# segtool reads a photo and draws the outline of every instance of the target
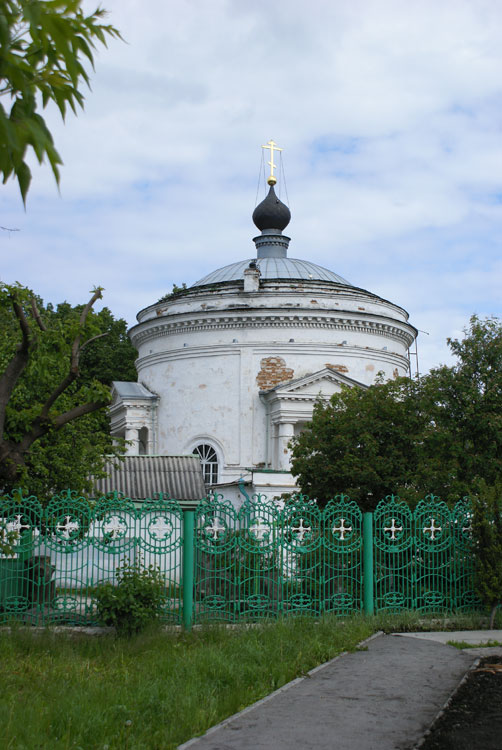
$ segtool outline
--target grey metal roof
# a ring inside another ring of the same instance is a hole
[[[95,481],[96,494],[103,495],[114,491],[121,492],[127,497],[133,500],[152,498],[160,492],[172,499],[182,502],[187,502],[197,503],[207,495],[199,457],[191,455],[183,456],[126,456],[124,462],[120,462],[118,468],[114,468],[112,461],[105,468],[109,477]]]
[[[142,398],[157,399],[158,397],[141,384],[136,382],[118,381],[113,381],[112,383],[118,395],[122,398]]]
[[[260,258],[256,262],[261,272],[261,279],[288,279],[317,280],[352,286],[346,279],[323,267],[307,261],[287,257],[283,258],[272,257],[270,258]],[[240,280],[244,279],[244,271],[249,265],[250,261],[255,259],[248,259],[225,266],[210,273],[191,286],[196,287],[228,281]]]

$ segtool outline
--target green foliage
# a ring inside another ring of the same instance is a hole
[[[477,565],[475,583],[477,594],[486,605],[493,608],[502,603],[502,481],[490,487],[484,481],[480,485],[479,495],[473,500],[474,511],[472,525],[476,549],[476,557]]]
[[[292,441],[292,469],[304,493],[317,498],[322,506],[340,490],[358,502],[363,510],[372,510],[381,498],[390,493],[402,495],[411,505],[432,491],[450,504],[473,492],[482,478],[491,484],[502,479],[502,321],[492,318],[481,320],[473,316],[462,340],[449,340],[448,344],[459,361],[452,367],[440,366],[418,380],[402,378],[386,383],[380,382],[366,389],[345,388],[328,403],[317,403],[313,418],[302,434]]]
[[[126,561],[118,567],[116,572],[117,584],[108,582],[96,587],[94,594],[99,620],[105,625],[114,626],[118,635],[129,637],[142,631],[148,626],[159,619],[165,599],[165,582],[158,568],[152,565],[145,568],[139,563],[129,563]]]
[[[180,287],[175,282],[173,285],[172,291],[159,299],[158,302],[159,303],[165,302],[188,293],[189,289],[184,281]]]
[[[494,318],[480,320],[473,316],[462,340],[447,340],[451,350],[457,358],[457,363],[451,367],[442,366],[433,370],[423,378],[421,400],[430,416],[426,435],[427,445],[426,457],[429,469],[433,475],[431,487],[436,487],[436,493],[443,492],[443,499],[455,498],[474,493],[478,482],[484,479],[490,486],[502,478],[502,320]]]
[[[45,432],[32,443],[26,453],[18,459],[17,474],[7,476],[0,466],[0,486],[6,493],[21,485],[43,502],[62,487],[71,487],[80,492],[92,491],[91,474],[97,478],[104,476],[103,467],[107,456],[122,456],[123,444],[115,445],[110,435],[109,417],[105,408],[110,399],[111,380],[136,380],[135,364],[136,352],[128,340],[125,320],[115,320],[107,307],[96,313],[91,309],[82,324],[83,305],[73,307],[65,302],[56,306],[46,305],[28,289],[3,285],[0,289],[0,327],[3,333],[0,343],[0,381],[5,375],[22,341],[21,327],[14,311],[13,300],[18,300],[29,328],[30,345],[28,361],[16,383],[6,406],[2,445],[19,446],[40,419],[44,406],[67,376],[71,368],[72,349],[78,336],[81,353],[78,364],[78,375],[57,397],[51,405],[43,425]],[[88,403],[96,403],[97,409],[58,427],[58,417]],[[32,298],[36,303],[36,309],[45,331],[37,324],[35,312],[31,304]]]
[[[292,472],[298,479],[303,492],[316,499],[322,507],[341,489],[364,510],[371,510],[391,489],[397,493],[406,486],[417,465],[420,450],[415,438],[424,428],[424,417],[416,401],[416,384],[410,380],[403,378],[392,382],[380,383],[368,388],[344,388],[327,403],[318,401],[315,406],[312,420],[300,435],[293,440],[292,461]]]
[[[119,37],[119,33],[113,26],[101,23],[106,11],[99,8],[87,16],[82,9],[83,0],[3,0],[0,9],[0,95],[9,100],[9,104],[0,105],[0,170],[4,183],[12,176],[17,179],[24,203],[31,181],[31,173],[26,160],[27,151],[31,148],[40,164],[46,156],[59,185],[59,166],[62,162],[45,121],[37,111],[41,101],[43,108],[51,101],[55,103],[64,120],[68,106],[76,113],[77,106],[83,107],[84,98],[81,89],[83,83],[89,85],[89,78],[82,61],[94,65],[93,52],[98,42],[106,46],[106,36]]]
[[[96,314],[96,323],[100,333],[106,333],[107,335],[97,340],[83,351],[80,362],[81,382],[90,381],[93,377],[97,377],[101,383],[110,386],[114,380],[133,382],[137,381],[137,371],[135,365],[137,353],[131,342],[127,333],[127,322],[123,319],[116,319],[108,308],[104,307]],[[77,312],[81,312],[82,306],[72,308]],[[59,316],[62,305],[57,305],[57,313]]]

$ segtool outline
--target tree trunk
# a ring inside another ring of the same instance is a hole
[[[489,628],[494,630],[496,612],[497,608],[501,605],[499,601],[498,603],[494,604],[491,610]]]

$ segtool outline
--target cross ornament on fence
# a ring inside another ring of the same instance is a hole
[[[14,532],[18,534],[24,529],[29,529],[31,525],[22,523],[22,515],[18,513],[15,517],[13,521],[8,521],[6,524],[6,529],[8,534],[12,533]]]
[[[431,520],[431,525],[428,527],[424,526],[423,529],[423,533],[425,534],[430,531],[430,539],[433,540],[436,538],[436,532],[442,532],[442,527],[440,526],[435,526],[435,519],[431,517],[430,522]]]
[[[72,520],[71,516],[67,515],[63,524],[59,523],[56,525],[56,529],[57,533],[65,539],[68,540],[71,538],[74,532],[79,531],[80,525],[76,520]]]
[[[391,521],[391,525],[389,526],[385,526],[383,530],[385,532],[383,533],[391,531],[390,538],[392,540],[396,540],[396,532],[397,532],[401,533],[403,530],[403,526],[396,526],[395,523],[396,519],[392,517]]]
[[[125,530],[124,527],[128,528],[125,520],[115,515],[109,518],[103,525],[103,531],[107,537],[116,538],[125,534]]]
[[[339,532],[339,539],[343,541],[345,538],[345,534],[350,534],[353,530],[353,526],[345,526],[346,519],[340,517],[340,526],[336,527],[336,522],[333,526],[332,531],[333,535]]]
[[[158,516],[153,519],[148,528],[151,535],[155,538],[165,538],[171,536],[173,529],[173,524],[168,520],[162,516]]]
[[[253,519],[254,523],[253,525],[249,527],[249,531],[252,535],[257,541],[262,542],[265,537],[269,540],[270,534],[270,525],[266,523],[266,520],[260,517]]]
[[[216,541],[220,534],[224,535],[227,530],[226,526],[220,523],[220,519],[216,517],[212,519],[212,525],[207,525],[204,529],[206,536],[212,537]]]
[[[311,533],[312,529],[310,526],[304,526],[303,518],[300,518],[297,526],[291,528],[291,532],[298,541],[303,542],[303,540],[306,535]]]
[[[468,525],[462,527],[462,533],[469,533],[469,535],[472,531],[472,524],[471,519],[468,519]]]

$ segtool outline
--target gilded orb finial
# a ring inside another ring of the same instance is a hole
[[[266,182],[271,186],[273,186],[278,182],[274,174],[274,169],[276,168],[276,164],[274,162],[274,151],[282,152],[283,149],[277,146],[273,140],[270,140],[266,145],[262,145],[262,148],[270,150],[270,161],[266,162],[270,165],[270,174]]]

